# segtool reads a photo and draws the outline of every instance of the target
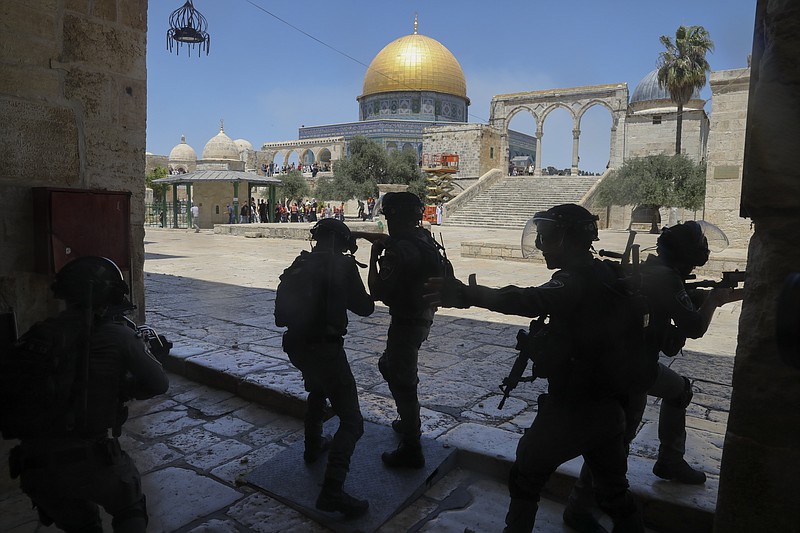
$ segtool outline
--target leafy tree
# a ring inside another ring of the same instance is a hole
[[[701,26],[681,26],[676,31],[674,44],[669,36],[661,36],[660,40],[666,49],[659,54],[657,76],[660,87],[667,89],[671,99],[678,107],[677,111],[676,154],[681,154],[681,140],[683,107],[690,99],[693,92],[705,86],[706,82],[706,75],[710,70],[710,66],[706,58],[706,53],[714,50],[714,44],[705,28]]]
[[[417,154],[412,150],[405,150],[388,152],[377,142],[362,136],[356,136],[349,143],[349,156],[345,159],[338,161],[334,167],[334,174],[332,178],[322,178],[317,182],[316,195],[320,198],[343,201],[353,198],[364,198],[378,195],[377,183],[409,184],[410,188],[422,196],[426,190],[422,174],[418,167]]]
[[[308,197],[311,193],[311,189],[308,183],[299,171],[295,170],[291,170],[287,174],[280,176],[282,184],[279,188],[280,192],[277,196],[293,199]]]
[[[145,175],[146,187],[152,189],[154,200],[160,199],[170,186],[166,184],[154,184],[153,181],[159,179],[166,177],[168,173],[166,168],[157,165],[152,171]]]
[[[706,164],[697,164],[684,155],[678,154],[671,156],[661,154],[626,160],[620,168],[615,170],[600,183],[597,192],[598,203],[603,206],[618,205],[649,205],[655,207],[665,206],[698,209],[704,204]]]

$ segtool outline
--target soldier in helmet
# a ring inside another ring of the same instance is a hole
[[[382,196],[380,210],[386,219],[389,233],[388,239],[375,240],[372,245],[368,280],[371,294],[377,300],[383,301],[389,308],[391,319],[385,351],[379,359],[379,369],[389,387],[396,404],[398,417],[392,424],[393,429],[401,435],[401,441],[397,449],[382,454],[382,461],[390,467],[422,468],[425,463],[420,441],[421,432],[420,407],[417,395],[418,375],[418,352],[422,343],[427,339],[436,309],[423,300],[425,281],[432,276],[442,276],[444,265],[438,246],[429,232],[420,225],[424,208],[418,196],[409,192],[392,192]]]
[[[507,533],[530,533],[533,529],[541,492],[550,476],[562,463],[581,455],[595,473],[595,486],[598,505],[612,517],[616,533],[639,533],[644,531],[640,511],[629,489],[627,478],[627,453],[624,441],[624,391],[615,391],[599,381],[605,372],[603,347],[612,345],[603,321],[609,310],[604,298],[604,286],[618,279],[617,272],[608,264],[593,257],[591,250],[592,242],[597,240],[597,217],[576,204],[563,204],[535,214],[533,219],[537,230],[536,247],[542,251],[548,269],[558,269],[546,284],[536,287],[507,286],[497,289],[474,284],[466,285],[457,280],[433,279],[429,282],[427,300],[445,307],[480,307],[502,313],[534,318],[549,315],[545,345],[533,358],[537,374],[548,378],[548,393],[539,396],[537,417],[519,441],[509,479],[510,504],[505,520]]]
[[[701,225],[693,220],[663,229],[657,241],[657,256],[650,255],[640,268],[643,291],[647,298],[650,312],[650,324],[647,346],[648,364],[652,365],[654,380],[646,392],[632,397],[627,410],[628,428],[625,438],[626,442],[632,441],[643,416],[647,395],[662,398],[658,424],[659,450],[653,473],[660,478],[684,484],[703,484],[706,480],[705,473],[690,466],[684,458],[686,439],[685,421],[687,408],[693,397],[691,381],[658,361],[660,352],[673,357],[682,347],[687,338],[699,338],[705,334],[718,306],[743,299],[743,289],[718,288],[708,291],[692,291],[703,294],[690,295],[683,284],[694,268],[705,265],[709,256],[708,241]],[[591,471],[584,465],[564,511],[564,523],[582,533],[601,533],[605,531],[590,512],[593,501]]]
[[[368,317],[374,310],[374,303],[363,285],[354,256],[344,252],[356,252],[355,242],[348,227],[340,220],[329,218],[321,220],[310,230],[316,243],[311,252],[303,251],[283,274],[277,291],[275,311],[276,325],[288,327],[283,339],[283,347],[293,365],[302,372],[305,388],[308,393],[305,421],[305,463],[313,463],[329,448],[329,454],[322,488],[316,501],[316,507],[323,511],[343,513],[349,519],[368,512],[369,503],[348,494],[343,488],[355,447],[364,430],[355,381],[343,347],[343,338],[348,328],[347,310]],[[333,411],[339,418],[339,427],[332,439],[323,435],[326,400],[330,400]]]
[[[68,263],[57,274],[52,289],[56,298],[66,301],[67,309],[50,322],[63,331],[78,337],[74,349],[80,349],[86,353],[85,371],[86,383],[80,384],[84,405],[79,405],[74,426],[55,426],[36,437],[21,436],[21,444],[11,452],[11,471],[20,474],[22,490],[32,499],[44,524],[54,523],[60,529],[70,532],[102,532],[98,506],[102,506],[113,518],[112,525],[115,532],[144,533],[148,520],[144,495],[141,491],[140,475],[128,454],[121,449],[115,434],[109,435],[109,428],[121,426],[120,401],[131,398],[146,399],[167,391],[168,381],[160,363],[153,357],[143,339],[131,328],[111,321],[104,317],[108,308],[122,303],[128,288],[118,267],[113,261],[103,257],[85,256]],[[37,329],[35,325],[27,335],[35,337]]]

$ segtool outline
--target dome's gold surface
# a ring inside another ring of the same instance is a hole
[[[400,38],[386,45],[375,57],[370,64],[364,79],[362,97],[373,94],[397,91],[432,91],[459,96],[466,99],[466,82],[462,68],[451,52],[437,40],[415,33]]]

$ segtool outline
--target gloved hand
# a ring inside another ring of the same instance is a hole
[[[428,304],[435,307],[444,307],[467,308],[471,306],[469,287],[454,277],[433,277],[428,279],[425,285],[425,293],[423,297]]]

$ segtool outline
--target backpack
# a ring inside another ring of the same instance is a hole
[[[451,263],[447,257],[445,248],[435,240],[429,231],[421,228],[419,230],[399,238],[389,237],[386,242],[386,249],[389,250],[402,240],[411,243],[419,252],[421,259],[420,269],[413,272],[406,272],[406,279],[402,279],[396,286],[393,292],[384,296],[382,301],[388,306],[406,309],[408,311],[419,311],[419,307],[427,307],[422,298],[425,292],[424,284],[430,277],[454,277],[454,271]]]
[[[49,319],[37,323],[10,348],[0,355],[0,430],[4,439],[13,439],[58,436],[70,434],[82,419],[81,392],[87,389],[80,376],[85,363],[82,357],[86,349],[86,329],[58,319]]]
[[[601,320],[606,332],[600,367],[600,381],[603,392],[611,394],[638,394],[646,392],[655,379],[657,370],[648,349],[648,338],[650,322],[650,314],[649,303],[641,288],[641,280],[638,270],[638,264],[626,265],[608,260],[600,261],[615,274],[616,278],[602,282],[603,311]]]
[[[321,260],[320,253],[312,257],[313,253],[303,250],[290,266],[282,272],[277,290],[274,310],[275,324],[280,327],[287,327],[294,332],[306,332],[324,325],[324,320],[328,302],[327,289],[332,266]]]

